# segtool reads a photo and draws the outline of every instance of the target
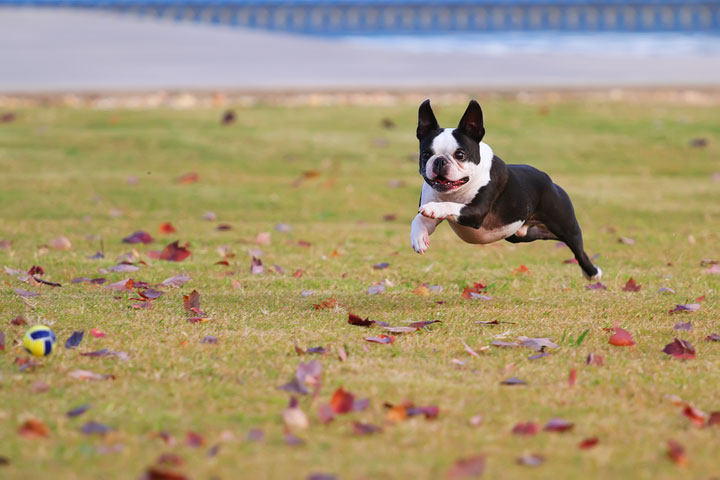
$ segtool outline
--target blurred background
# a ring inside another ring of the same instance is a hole
[[[233,89],[245,91],[329,90],[486,89],[609,87],[700,87],[717,85],[720,78],[720,0],[210,0],[0,0],[0,93],[58,91],[184,89]]]

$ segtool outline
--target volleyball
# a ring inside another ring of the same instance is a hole
[[[40,357],[49,355],[52,353],[56,339],[54,332],[48,327],[43,325],[37,325],[30,328],[23,337],[23,345],[27,352],[28,352],[35,356]]]

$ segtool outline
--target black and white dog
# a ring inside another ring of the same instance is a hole
[[[439,126],[428,99],[419,108],[417,135],[420,146],[419,170],[424,179],[418,213],[412,223],[411,244],[415,251],[422,254],[427,250],[430,242],[429,238],[441,221],[447,220],[457,235],[467,243],[485,244],[504,239],[512,243],[529,242],[536,240],[561,240],[572,250],[586,278],[590,281],[599,281],[603,272],[591,262],[583,248],[582,232],[575,217],[573,206],[566,192],[552,181],[547,174],[527,165],[506,165],[482,139],[485,134],[482,110],[476,100],[470,102],[457,128],[443,128]]]

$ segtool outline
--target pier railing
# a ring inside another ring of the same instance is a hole
[[[0,5],[93,8],[182,21],[204,22],[297,33],[327,35],[422,34],[457,32],[543,31],[682,32],[720,32],[720,0],[603,0],[446,0],[426,1],[404,0],[192,0],[0,0]]]

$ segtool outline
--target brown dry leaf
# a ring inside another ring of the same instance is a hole
[[[396,406],[391,406],[388,411],[386,415],[386,420],[390,423],[398,423],[404,421],[407,417],[407,411],[405,405],[398,405]]]
[[[191,172],[182,175],[176,179],[176,182],[180,184],[190,184],[199,181],[199,175],[195,172]]]
[[[30,418],[23,423],[18,429],[18,434],[26,438],[31,439],[48,438],[50,435],[50,431],[46,424],[39,420],[34,418]]]
[[[341,387],[336,390],[331,398],[330,403],[331,407],[336,414],[345,414],[353,411],[353,408],[355,400],[355,396],[351,393],[346,391]]]
[[[430,290],[427,286],[423,285],[421,285],[417,287],[411,292],[413,293],[420,296],[429,297],[430,295]]]
[[[335,308],[338,304],[335,298],[333,297],[328,298],[328,299],[323,301],[319,304],[313,304],[313,306],[315,310],[326,309],[330,309]]]

